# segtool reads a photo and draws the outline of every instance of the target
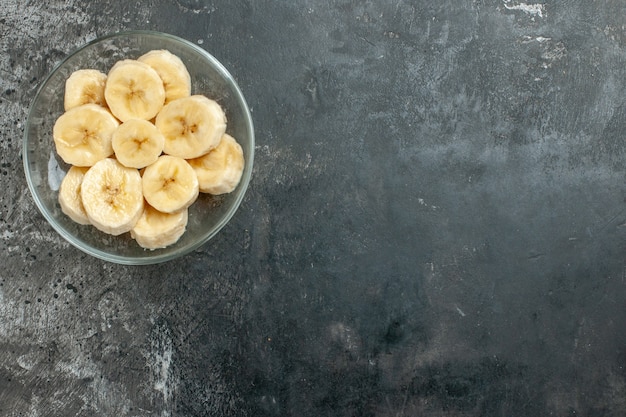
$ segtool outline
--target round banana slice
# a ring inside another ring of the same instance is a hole
[[[156,127],[148,121],[140,119],[130,119],[119,126],[114,132],[112,138],[112,146],[117,160],[125,166],[138,169],[143,168],[157,161],[163,150],[164,144],[164,137]]]
[[[135,60],[127,59],[116,62],[109,72],[104,92],[106,101],[113,115],[123,122],[132,119],[140,119],[149,120],[155,117],[162,108],[165,100],[165,90],[161,79],[156,71],[147,64]]]
[[[84,175],[89,168],[87,167],[82,167],[72,166],[68,171],[61,183],[59,190],[58,200],[62,211],[65,214],[78,224],[85,225],[90,224],[90,222],[84,208],[81,197],[81,186]]]
[[[137,169],[125,167],[116,160],[111,158],[107,158],[98,162],[85,173],[81,187],[81,197],[85,211],[91,223],[100,230],[111,235],[118,235],[130,231],[137,222],[143,211],[144,203],[141,177]]]
[[[112,135],[119,123],[112,114],[102,107],[95,104],[85,104],[73,108],[64,113],[57,119],[53,128],[53,137],[58,155],[68,164],[78,166],[92,166],[97,162],[113,154],[112,141]]]
[[[106,107],[106,101],[104,95],[104,91],[107,79],[107,75],[95,69],[81,69],[72,73],[65,83],[64,104],[64,110],[66,111],[72,108],[85,104],[91,103]]]
[[[160,211],[166,213],[172,213],[187,208],[197,199],[199,192],[198,180],[195,172],[186,160],[176,157],[168,155],[163,155],[154,163],[145,168],[142,177],[142,181],[143,195],[145,199],[151,206]]]
[[[187,160],[195,171],[198,178],[200,192],[209,193],[215,195],[230,193],[236,188],[240,181],[243,172],[244,164],[244,157],[242,148],[232,136],[224,134],[218,146],[206,154],[198,158]]]
[[[159,75],[163,82],[165,90],[165,104],[176,99],[191,96],[191,77],[185,65],[181,59],[167,50],[152,50],[141,56],[137,60],[147,64],[153,68]]]
[[[215,101],[201,95],[195,95],[178,99],[166,104],[156,117],[156,126],[163,134],[165,138],[164,153],[186,159],[196,158],[205,154],[218,145],[220,140],[226,129],[226,116],[220,105]]]
[[[136,240],[141,247],[152,250],[166,247],[177,242],[185,232],[188,220],[188,210],[184,209],[174,213],[162,213],[146,203],[143,213],[131,231],[131,237]]]

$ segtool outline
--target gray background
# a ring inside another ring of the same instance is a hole
[[[109,2],[2,0],[0,10],[0,190],[0,416],[626,416],[625,101],[626,1],[504,0],[284,1],[200,0]],[[21,161],[21,143],[29,105],[37,88],[54,65],[86,41],[124,29],[152,29],[172,33],[200,45],[224,63],[237,80],[253,111],[257,142],[253,178],[240,210],[216,238],[186,257],[161,265],[142,267],[119,266],[91,258],[69,245],[43,220],[28,191]]]

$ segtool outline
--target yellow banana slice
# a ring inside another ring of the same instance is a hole
[[[107,79],[107,75],[95,69],[81,69],[72,73],[65,83],[64,102],[64,111],[81,105],[91,103],[106,107],[106,101],[104,95],[104,91]]]
[[[97,162],[113,154],[112,141],[112,135],[119,123],[106,109],[95,104],[86,104],[73,108],[62,114],[57,120],[53,128],[53,137],[58,155],[68,164],[78,166],[92,166]]]
[[[166,213],[172,213],[187,208],[197,199],[199,192],[198,180],[194,170],[185,159],[167,155],[162,155],[155,163],[148,166],[144,169],[142,180],[143,195],[145,199],[151,206],[160,211]]]
[[[163,213],[146,204],[142,215],[131,231],[131,237],[136,240],[139,245],[146,249],[155,249],[164,248],[177,242],[185,232],[188,220],[188,210],[184,209],[174,213]]]
[[[107,158],[98,162],[85,173],[81,187],[81,197],[85,211],[91,223],[100,230],[111,235],[118,235],[130,231],[137,222],[143,211],[144,203],[141,177],[137,169],[125,167],[116,160],[111,158]]]
[[[224,134],[218,146],[206,154],[198,158],[187,160],[195,171],[198,178],[200,192],[208,193],[216,195],[232,192],[236,188],[240,181],[243,172],[244,164],[244,157],[242,148],[232,136]]]
[[[72,219],[74,221],[82,225],[90,224],[90,222],[84,208],[81,197],[81,186],[84,175],[89,168],[87,167],[82,167],[72,166],[63,179],[60,185],[58,199],[62,212]]]
[[[112,146],[117,160],[125,166],[138,169],[143,168],[157,161],[163,150],[164,144],[164,137],[156,127],[148,121],[140,119],[131,119],[121,124],[113,133],[112,140]]]
[[[147,64],[135,60],[126,59],[117,62],[109,72],[104,92],[106,101],[113,115],[123,122],[132,119],[139,119],[150,120],[162,109],[165,99],[165,93],[163,82],[156,71]]]
[[[202,95],[195,95],[178,99],[166,104],[156,117],[156,126],[163,134],[165,138],[164,153],[186,159],[196,158],[205,154],[217,146],[226,129],[226,117],[224,111],[218,103]]]
[[[153,68],[159,75],[163,82],[165,91],[165,104],[176,99],[191,96],[191,77],[183,61],[177,56],[166,50],[152,50],[141,56],[137,60],[147,64]]]

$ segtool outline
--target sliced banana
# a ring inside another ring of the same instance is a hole
[[[159,75],[163,81],[165,92],[165,104],[176,99],[191,96],[191,77],[183,61],[177,56],[166,50],[152,50],[141,56],[137,60],[147,64],[153,68]]]
[[[118,61],[107,74],[94,69],[75,70],[66,81],[64,96],[65,113],[58,118],[53,129],[53,137],[57,153],[71,167],[61,183],[58,199],[62,212],[79,224],[89,224],[106,233],[117,236],[128,231],[140,247],[152,250],[166,247],[179,241],[188,224],[188,207],[196,201],[200,192],[217,195],[232,192],[241,181],[245,161],[242,148],[233,137],[225,133],[227,121],[225,112],[217,102],[202,95],[191,95],[191,77],[183,61],[167,50],[151,50],[138,58]]]
[[[174,213],[164,213],[157,210],[148,204],[146,204],[143,213],[131,231],[131,237],[136,240],[141,247],[152,250],[166,247],[177,242],[185,232],[188,220],[188,210],[184,209]]]
[[[145,63],[136,60],[126,59],[117,62],[109,72],[104,92],[106,101],[112,113],[123,122],[132,119],[140,119],[149,120],[155,117],[162,108],[165,100],[165,91],[162,80],[154,69]]]
[[[197,199],[199,192],[198,180],[195,172],[186,160],[174,156],[162,155],[155,163],[150,165],[145,168],[142,176],[143,195],[145,199],[151,206],[160,211],[166,213],[172,213],[187,208]]]
[[[143,211],[144,203],[141,177],[137,169],[125,167],[115,159],[107,158],[98,162],[85,173],[81,187],[81,197],[85,211],[91,223],[100,230],[111,235],[118,235],[130,231],[139,219]]]
[[[166,104],[158,114],[155,122],[156,126],[163,134],[165,138],[164,153],[186,159],[196,158],[205,154],[218,145],[220,140],[226,129],[226,116],[220,105],[215,101],[201,95],[195,95],[178,99]]]
[[[242,148],[238,142],[230,135],[224,134],[218,146],[206,154],[198,158],[187,160],[195,171],[198,178],[200,192],[208,193],[216,195],[232,192],[236,188],[240,181],[243,172],[244,164],[244,156]]]
[[[81,69],[72,73],[65,83],[64,102],[64,111],[81,105],[91,103],[106,107],[106,101],[104,95],[104,91],[107,79],[107,75],[95,69]]]
[[[57,152],[66,163],[77,166],[92,166],[97,162],[113,154],[112,141],[112,135],[119,123],[111,113],[99,105],[93,104],[85,104],[73,108],[64,113],[57,119],[53,128],[53,137]]]
[[[72,166],[67,172],[60,185],[58,199],[62,212],[68,216],[77,223],[83,225],[90,224],[90,222],[84,208],[81,197],[81,186],[84,175],[89,168],[87,167],[82,167]]]
[[[125,166],[128,167],[141,169],[157,161],[163,150],[164,144],[164,137],[156,127],[148,121],[140,119],[131,119],[121,124],[113,133],[112,140],[112,146],[117,160]]]

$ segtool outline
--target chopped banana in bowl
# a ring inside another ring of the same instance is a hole
[[[71,54],[56,67],[40,87],[33,101],[25,129],[23,157],[28,186],[39,209],[54,229],[70,243],[89,254],[108,261],[125,264],[149,264],[167,261],[188,253],[208,241],[228,222],[240,205],[250,180],[254,150],[254,133],[250,111],[240,90],[233,78],[219,62],[202,48],[178,37],[157,32],[135,31],[115,34],[94,40]]]

